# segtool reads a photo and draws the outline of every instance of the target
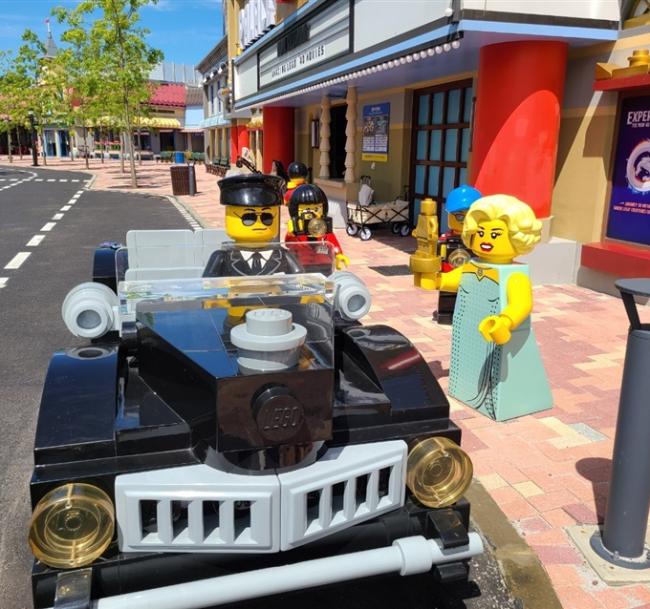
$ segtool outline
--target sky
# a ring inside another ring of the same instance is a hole
[[[141,13],[142,24],[151,31],[148,40],[150,45],[163,51],[166,61],[196,65],[223,36],[222,0],[159,0],[158,5],[142,8]],[[0,50],[15,50],[21,45],[21,35],[26,28],[33,29],[43,40],[47,37],[46,20],[55,6],[73,7],[76,0],[0,0]],[[63,27],[52,18],[51,23],[55,40],[58,45],[58,35]]]

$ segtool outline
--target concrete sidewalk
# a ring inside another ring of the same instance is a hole
[[[534,326],[556,402],[553,410],[499,424],[452,400],[452,418],[463,428],[463,446],[472,456],[476,476],[542,562],[565,609],[650,609],[650,585],[607,586],[592,570],[567,535],[567,527],[602,523],[607,495],[620,386],[628,324],[621,300],[574,286],[544,286],[535,289]],[[415,241],[378,230],[368,243],[347,236],[344,231],[336,231],[343,248],[352,261],[351,269],[365,280],[373,293],[373,307],[365,323],[385,323],[403,332],[419,348],[442,385],[447,388],[451,331],[430,321],[437,296],[414,288],[406,267]],[[218,204],[217,180],[198,165],[197,174],[199,196],[179,198],[205,226],[223,227],[223,213]],[[128,190],[128,177],[120,174],[119,163],[92,161],[90,172],[96,173],[95,189]],[[170,195],[169,166],[149,163],[142,166],[140,191]],[[52,161],[49,169],[85,169],[82,161]]]

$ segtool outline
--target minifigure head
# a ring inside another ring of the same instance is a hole
[[[322,189],[315,185],[311,184],[304,184],[299,186],[294,190],[288,203],[288,207],[290,215],[294,220],[294,228],[299,232],[306,232],[314,236],[317,236],[326,232],[326,224],[321,220],[327,216],[328,210],[328,199]]]
[[[288,173],[289,179],[297,183],[301,184],[305,182],[307,178],[308,174],[308,168],[303,162],[294,161],[289,164],[288,169]]]
[[[462,238],[463,242],[478,257],[493,263],[510,263],[516,256],[529,253],[541,239],[542,223],[538,220],[529,206],[516,198],[508,195],[492,195],[479,199],[471,205],[466,215],[463,227]]]
[[[236,243],[266,243],[276,240],[279,234],[282,179],[276,176],[260,174],[236,175],[219,181],[220,195],[220,203],[226,207],[226,232]]]
[[[464,219],[467,211],[472,204],[482,196],[478,190],[467,185],[462,185],[449,192],[446,201],[446,208],[448,215],[448,225],[451,230],[457,233],[462,231]]]

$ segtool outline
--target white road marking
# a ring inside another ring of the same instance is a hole
[[[54,182],[57,180],[53,179],[48,179],[45,181],[50,182]]]
[[[18,178],[10,178],[9,181],[14,182],[18,181]]]
[[[71,179],[70,181],[74,183],[77,183],[81,181],[78,179]]]
[[[25,261],[31,254],[31,252],[20,252],[15,255],[13,259],[3,268],[8,269],[18,269]]]
[[[53,215],[52,220],[60,220],[63,218],[64,214],[62,213],[57,213]]]
[[[35,235],[27,242],[26,246],[31,247],[33,247],[38,246],[45,237],[45,235]]]
[[[59,182],[68,182],[68,179],[59,179]]]
[[[0,288],[4,288],[9,278],[4,277],[0,277]]]
[[[39,230],[42,232],[47,232],[52,230],[56,224],[56,222],[48,222]]]
[[[33,181],[38,182],[42,182],[45,180],[42,178],[37,178]]]
[[[69,205],[65,205],[59,210],[64,212],[66,211],[69,211],[71,208],[71,206]]]
[[[6,181],[6,179],[4,178],[0,178],[1,183],[2,182]]]

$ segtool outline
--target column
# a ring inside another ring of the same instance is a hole
[[[320,152],[319,166],[320,165],[319,178],[330,178],[330,173],[329,167],[330,163],[330,125],[331,121],[330,110],[330,100],[328,96],[324,95],[321,101],[320,136],[319,148]]]
[[[246,125],[238,125],[237,128],[237,145],[240,152],[244,148],[250,148],[249,141],[249,133],[248,129]]]
[[[233,122],[230,128],[230,163],[232,164],[236,163],[237,158],[241,153],[240,149],[238,145],[238,131],[239,127]]]
[[[346,153],[344,183],[355,183],[356,143],[357,104],[357,91],[355,86],[348,87],[346,100],[347,104],[346,115],[346,140],[345,149]]]
[[[265,173],[270,172],[272,160],[280,160],[286,168],[294,159],[294,107],[264,106],[263,112],[262,149],[263,167],[257,166]]]
[[[495,44],[482,47],[480,53],[472,152],[470,166],[470,183],[485,195],[503,193],[516,196],[531,206],[539,218],[549,217],[550,213],[557,151],[561,104],[563,94],[567,56],[567,43],[552,41],[521,41]]]

